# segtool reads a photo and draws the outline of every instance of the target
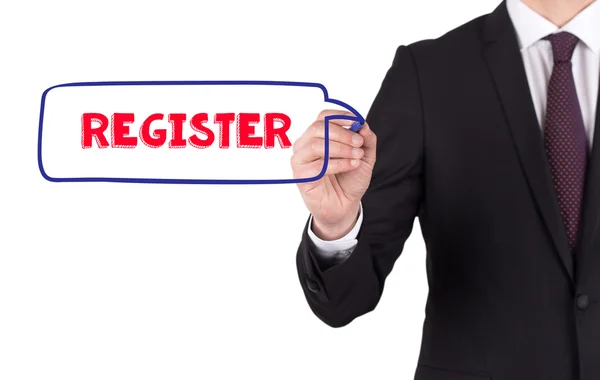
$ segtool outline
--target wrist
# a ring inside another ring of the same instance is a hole
[[[324,223],[313,216],[312,225],[312,232],[320,239],[326,241],[330,241],[339,239],[347,235],[355,226],[360,212],[360,203],[354,207],[352,209],[342,221],[335,223]]]

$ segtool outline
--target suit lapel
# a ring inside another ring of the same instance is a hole
[[[595,254],[593,246],[600,222],[600,201],[598,197],[600,194],[600,93],[597,99],[595,129],[591,155],[587,170],[587,174],[582,211],[582,233],[580,243],[580,248],[576,255],[576,261],[577,265],[576,272],[579,278],[587,273],[592,274],[597,265],[591,261],[600,259],[599,255]]]
[[[486,18],[482,35],[485,45],[483,54],[495,83],[508,123],[509,128],[525,175],[536,203],[559,256],[569,277],[573,279],[574,266],[560,210],[543,143],[543,138],[535,112],[521,54],[518,47],[518,40],[508,13],[505,2],[502,2],[495,11]],[[599,216],[594,215],[595,220]]]

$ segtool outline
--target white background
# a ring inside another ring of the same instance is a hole
[[[5,1],[0,6],[0,276],[0,380],[174,379],[412,379],[418,355],[426,294],[425,254],[418,223],[387,283],[379,308],[342,329],[330,329],[310,313],[298,282],[294,259],[307,214],[295,185],[237,186],[150,185],[46,182],[38,172],[36,152],[40,96],[50,86],[64,82],[118,80],[292,80],[324,83],[332,97],[345,101],[366,115],[398,45],[437,36],[496,7],[498,0],[362,1],[118,1]]]

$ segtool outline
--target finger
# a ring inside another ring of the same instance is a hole
[[[340,110],[328,109],[320,112],[316,120],[321,120],[322,122],[325,118],[325,117],[341,115],[346,116],[356,117],[356,115],[350,112],[345,110]],[[338,119],[344,125],[348,125],[348,126],[355,122],[355,121],[352,120]]]
[[[360,165],[361,161],[357,159],[330,159],[328,162],[328,166],[325,175],[333,175],[350,171],[356,169]]]
[[[317,120],[322,121],[326,121],[325,119],[331,123],[334,123],[346,127],[350,127],[359,120],[357,116],[351,112],[339,110],[324,110],[318,115]],[[349,117],[352,119],[339,118],[343,116]]]
[[[324,139],[325,135],[325,127],[328,126],[329,132],[329,141],[336,141],[359,148],[364,143],[364,138],[359,134],[349,130],[336,121],[330,121],[327,123],[321,120],[317,120],[293,143],[293,153],[303,149],[305,145],[309,143],[312,138],[319,138]]]
[[[305,144],[303,148],[295,152],[292,157],[292,165],[299,165],[311,162],[325,157],[325,139],[313,138],[309,143]],[[363,149],[355,147],[335,141],[329,141],[329,149],[328,156],[331,158],[337,158],[360,159],[363,157],[364,153]]]
[[[312,132],[313,132],[313,137],[325,138],[325,128],[328,127],[329,137],[329,141],[337,141],[345,144],[354,146],[359,147],[364,143],[364,139],[361,135],[349,130],[341,125],[335,121],[330,121],[327,123],[321,122],[314,125]]]
[[[364,141],[361,147],[364,151],[364,155],[363,159],[368,162],[374,164],[376,157],[377,136],[366,122],[358,133],[358,134],[363,137]]]
[[[361,163],[361,161],[356,159],[329,159],[325,175],[334,175],[350,171],[356,169]],[[323,168],[324,161],[322,158],[303,165],[298,165],[294,167],[294,178],[311,178],[320,174]]]

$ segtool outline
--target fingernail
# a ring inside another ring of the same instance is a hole
[[[362,154],[363,150],[359,148],[353,148],[352,151],[352,156],[358,158],[362,156]]]
[[[356,134],[352,136],[352,143],[355,145],[359,146],[362,142],[362,137],[360,135]]]
[[[351,166],[355,167],[358,166],[358,160],[351,160],[350,162]]]

